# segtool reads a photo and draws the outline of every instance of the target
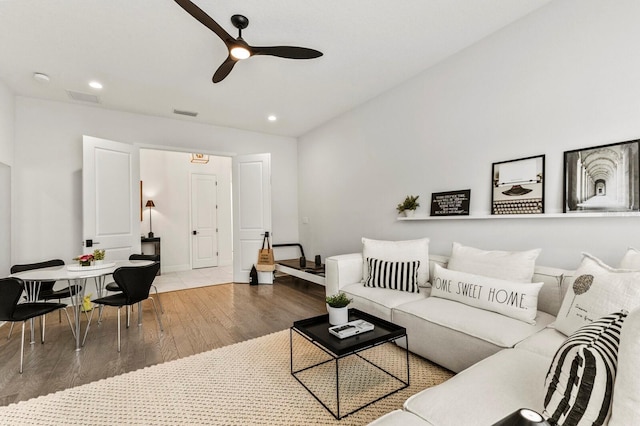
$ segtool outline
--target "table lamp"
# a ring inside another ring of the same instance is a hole
[[[145,206],[149,208],[149,219],[150,217],[149,224],[149,228],[150,230],[148,234],[148,238],[154,238],[154,234],[152,231],[152,223],[151,208],[156,206],[155,205],[153,201],[154,200],[148,200]]]

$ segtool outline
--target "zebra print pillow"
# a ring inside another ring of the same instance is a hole
[[[586,425],[601,425],[607,422],[611,412],[611,403],[617,367],[617,360],[621,329],[628,312],[622,311],[604,317],[580,328],[565,341],[555,354],[545,380],[546,395],[544,402],[544,414],[552,424],[577,426]]]
[[[364,285],[370,287],[378,287],[415,293],[419,292],[418,281],[418,269],[421,262],[417,260],[413,261],[399,262],[388,261],[372,258],[366,258],[369,268],[369,277],[365,280]]]

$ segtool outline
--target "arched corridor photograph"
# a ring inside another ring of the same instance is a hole
[[[585,149],[565,152],[564,156],[565,174],[565,197],[564,212],[624,212],[639,211],[639,140]]]

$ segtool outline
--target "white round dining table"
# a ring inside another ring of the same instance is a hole
[[[129,266],[144,266],[152,264],[154,261],[142,260],[119,260],[121,261],[108,262],[98,265],[80,267],[76,264],[51,267],[30,270],[12,274],[10,276],[22,279],[27,287],[26,292],[29,301],[37,301],[40,288],[42,282],[51,281],[66,281],[70,290],[77,285],[81,291],[73,293],[70,299],[74,310],[75,320],[74,328],[76,341],[75,350],[81,351],[80,328],[80,316],[82,304],[84,297],[87,279],[91,278],[95,279],[98,297],[102,297],[102,293],[104,289],[105,278],[119,268]],[[32,342],[34,340],[33,326],[31,327]]]

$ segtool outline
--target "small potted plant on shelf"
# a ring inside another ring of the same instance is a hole
[[[99,265],[103,263],[105,256],[105,250],[103,249],[97,249],[93,251],[94,263],[95,265]]]
[[[415,211],[420,205],[417,201],[420,195],[416,196],[408,195],[403,202],[397,205],[397,210],[401,215],[403,212],[406,217],[410,217],[414,215]]]
[[[348,322],[348,310],[347,306],[351,303],[353,299],[348,298],[346,294],[342,292],[327,297],[326,298],[327,309],[329,314],[329,324],[334,325],[344,324]]]
[[[84,254],[86,255],[81,255],[74,258],[73,260],[78,261],[80,266],[91,266],[91,262],[95,259],[94,258],[93,254]]]

